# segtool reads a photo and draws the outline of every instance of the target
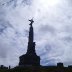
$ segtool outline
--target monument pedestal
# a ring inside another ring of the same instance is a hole
[[[22,55],[20,58],[20,62],[19,65],[30,66],[39,66],[40,64],[40,57],[36,55],[31,55],[25,54],[26,55]]]
[[[28,20],[32,23],[30,23],[29,35],[28,46],[27,53],[24,55],[20,56],[19,61],[20,59],[19,64],[19,66],[40,66],[40,57],[36,55],[35,48],[35,42],[33,42],[34,37],[33,39],[34,35],[33,37],[33,26],[32,25],[34,21],[32,20]]]

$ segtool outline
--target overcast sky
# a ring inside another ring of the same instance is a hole
[[[70,0],[0,0],[0,65],[10,66],[8,65],[14,66],[18,65],[19,61],[19,56],[20,56],[26,53],[27,49],[28,36],[29,26],[29,22],[28,20],[32,18],[34,19],[34,25],[33,23],[34,31],[34,40],[36,43],[36,51],[37,55],[41,57],[41,65],[56,65],[57,62],[63,62],[65,66],[72,64],[72,1]]]

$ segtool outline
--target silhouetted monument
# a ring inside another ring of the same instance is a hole
[[[34,23],[33,19],[29,20],[31,23],[30,24],[29,35],[28,44],[27,53],[24,55],[20,56],[19,60],[20,59],[19,65],[22,66],[39,66],[40,64],[40,57],[36,55],[35,48],[35,42],[33,42],[34,38],[33,28],[32,24]]]

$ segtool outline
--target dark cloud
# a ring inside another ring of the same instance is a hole
[[[64,41],[70,43],[72,43],[72,37],[68,36],[65,37],[61,39]]]
[[[49,58],[45,59],[41,62],[45,64],[43,65],[51,66],[52,64],[52,66],[55,65],[56,65],[55,59],[47,59]]]
[[[11,6],[14,8],[18,6],[18,5],[22,5],[26,6],[27,5],[31,5],[32,1],[33,0],[23,0],[19,1],[19,2],[18,4],[18,0],[8,0],[5,2],[1,3],[1,5],[3,5],[4,7],[4,5],[8,7]]]
[[[32,1],[33,0],[24,0],[21,2],[25,5],[31,5]]]
[[[48,32],[52,34],[56,33],[55,32],[55,28],[52,26],[45,24],[47,25],[41,25],[39,31],[42,31],[39,33],[43,33],[47,34]]]
[[[13,4],[13,7],[16,7],[17,5],[17,0],[11,0],[7,2],[6,5],[8,6]]]
[[[12,26],[8,21],[0,20],[0,34],[2,34],[7,28],[12,27]]]

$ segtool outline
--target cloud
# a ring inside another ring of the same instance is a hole
[[[36,44],[36,49],[37,55],[40,55],[41,59],[41,65],[50,65],[55,64],[55,66],[57,62],[62,62],[67,66],[68,64],[72,64],[72,58],[70,57],[72,52],[71,50],[72,44],[72,26],[72,9],[70,4],[69,1],[65,0],[60,0],[57,5],[51,6],[53,5],[49,6],[46,2],[49,1],[47,0],[41,0],[45,2],[44,3],[39,0],[1,0],[0,3],[0,35],[0,42],[1,40],[0,47],[0,64],[8,65],[12,65],[13,66],[17,65],[19,60],[19,56],[26,53],[27,48],[28,36],[29,25],[28,19],[32,19],[30,18],[34,17],[34,22],[35,20],[33,27],[34,25],[34,37]],[[46,5],[44,4],[46,3]],[[5,63],[4,61],[5,59]]]

